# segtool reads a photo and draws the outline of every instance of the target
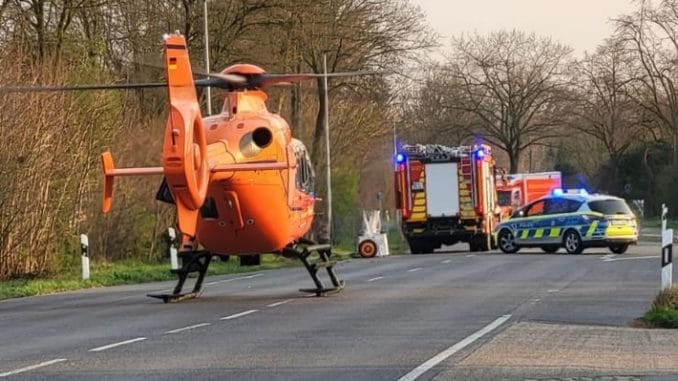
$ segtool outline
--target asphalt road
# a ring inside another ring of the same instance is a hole
[[[174,380],[185,379],[216,380],[352,380],[459,379],[456,372],[464,361],[477,361],[464,368],[463,379],[525,379],[521,372],[503,374],[495,365],[480,364],[473,355],[489,345],[502,345],[497,335],[532,331],[522,323],[568,324],[602,326],[627,326],[646,311],[659,287],[659,247],[655,244],[640,244],[623,255],[612,255],[604,250],[587,250],[583,255],[550,254],[528,251],[516,255],[467,253],[460,245],[447,252],[428,255],[402,255],[371,259],[355,259],[338,264],[337,272],[348,284],[342,293],[322,298],[308,297],[297,290],[313,285],[303,267],[208,278],[203,298],[168,305],[144,295],[173,287],[173,282],[168,282],[81,291],[0,302],[0,378],[23,380]],[[664,374],[665,379],[678,379],[678,371]],[[547,376],[566,376],[568,368]],[[647,372],[656,378],[661,372]]]

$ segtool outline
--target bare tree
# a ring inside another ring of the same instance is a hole
[[[630,15],[616,19],[618,36],[634,54],[634,62],[639,70],[631,83],[632,89],[631,95],[642,108],[653,116],[660,125],[664,133],[671,139],[673,150],[673,166],[678,167],[678,93],[677,89],[678,71],[676,64],[678,57],[678,0],[665,0],[656,5],[641,0],[638,10]]]
[[[454,107],[456,100],[462,95],[453,93],[461,88],[453,85],[455,79],[448,70],[442,70],[436,65],[432,65],[430,69],[419,69],[425,73],[420,85],[402,96],[403,100],[400,109],[402,113],[401,122],[398,126],[399,135],[405,139],[420,143],[435,143],[451,145],[467,144],[473,137],[478,128],[478,119],[474,113]]]
[[[608,163],[611,174],[615,181],[618,176],[618,162],[631,145],[640,140],[640,134],[643,129],[643,122],[644,110],[639,108],[629,92],[631,83],[635,77],[631,66],[632,56],[623,46],[623,42],[615,39],[609,39],[604,44],[599,46],[595,54],[586,56],[583,60],[576,65],[576,86],[578,90],[573,98],[575,105],[572,109],[575,116],[572,121],[574,128],[599,141],[603,146],[608,157]]]
[[[314,1],[307,0],[297,2],[292,11],[301,22],[295,30],[295,37],[299,42],[299,58],[315,73],[323,73],[323,54],[327,59],[327,69],[329,73],[347,70],[391,70],[413,58],[417,51],[433,46],[434,41],[423,21],[423,14],[404,0],[334,0]],[[326,117],[323,112],[325,104],[323,84],[319,79],[317,89],[318,109],[311,147],[312,160],[320,163],[324,122]],[[333,85],[329,90],[334,92],[343,87],[355,88],[361,84],[360,79],[330,80]]]
[[[569,81],[564,69],[572,49],[547,39],[517,31],[500,31],[485,36],[477,35],[458,38],[453,41],[453,50],[448,69],[455,79],[452,83],[453,93],[461,95],[452,100],[450,107],[475,114],[481,121],[481,131],[484,139],[502,149],[508,154],[511,172],[518,171],[521,154],[525,148],[535,144],[544,144],[547,140],[560,136],[555,129],[563,123],[564,117],[562,98]]]

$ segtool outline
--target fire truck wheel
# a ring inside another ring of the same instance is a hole
[[[508,229],[504,229],[499,232],[498,237],[498,244],[501,251],[508,254],[515,253],[520,249],[515,242],[515,238],[512,232]]]
[[[491,246],[491,236],[487,234],[480,234],[477,236],[479,251],[489,251]]]
[[[427,240],[419,239],[414,239],[408,241],[410,248],[411,254],[421,254],[432,253],[436,247],[434,243]]]
[[[371,258],[375,256],[378,250],[377,244],[374,241],[370,240],[363,240],[358,246],[358,252],[361,257],[366,258]]]

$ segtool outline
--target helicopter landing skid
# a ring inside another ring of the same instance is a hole
[[[301,292],[314,293],[318,296],[322,296],[340,292],[343,290],[345,284],[343,280],[339,280],[333,268],[336,262],[330,260],[331,248],[329,244],[314,245],[303,245],[301,250],[294,248],[290,248],[286,249],[301,260],[316,286],[316,288],[304,289],[300,289]],[[326,268],[329,277],[333,287],[325,287],[318,277],[317,273],[320,268]],[[317,252],[319,257],[319,261],[314,263],[309,262],[309,257],[313,252]],[[305,244],[312,242],[304,242]]]
[[[182,259],[182,267],[177,270],[171,270],[172,273],[176,273],[179,278],[172,294],[149,294],[146,296],[161,299],[166,303],[172,303],[184,300],[196,298],[200,296],[202,292],[202,284],[212,257],[211,253],[207,251],[202,250],[200,251],[187,251],[179,254]],[[198,272],[198,276],[195,282],[194,287],[192,292],[182,294],[181,291],[188,275],[193,272]]]

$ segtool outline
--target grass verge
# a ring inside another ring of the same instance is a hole
[[[47,278],[19,279],[0,281],[0,300],[14,298],[48,294],[79,289],[172,280],[176,280],[176,275],[169,272],[169,263],[148,263],[140,261],[121,261],[110,263],[91,263],[90,280],[82,280],[78,269],[72,269],[59,275]],[[260,266],[240,266],[238,258],[232,257],[227,262],[214,257],[208,270],[208,275],[218,275],[249,272],[287,267],[301,266],[301,262],[296,259],[289,259],[278,255],[264,254]],[[350,258],[350,253],[339,249],[333,249],[332,259],[337,260],[344,260]]]
[[[639,223],[641,228],[661,228],[661,217],[652,217],[650,218],[641,219]],[[678,221],[669,219],[667,221],[667,228],[670,228],[678,230]]]
[[[660,292],[655,299],[651,308],[643,317],[644,322],[651,327],[660,328],[678,328],[678,288],[676,284],[671,290]]]

